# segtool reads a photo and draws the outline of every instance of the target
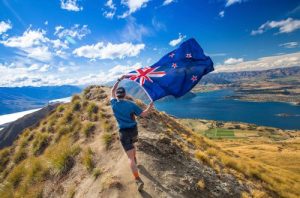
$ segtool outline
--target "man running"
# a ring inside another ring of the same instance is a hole
[[[118,123],[119,127],[120,140],[123,147],[129,159],[131,169],[133,174],[139,191],[142,191],[144,183],[139,176],[139,173],[137,168],[136,153],[136,149],[134,144],[137,140],[138,134],[137,123],[135,120],[135,116],[146,116],[153,107],[153,103],[152,101],[144,111],[138,106],[133,102],[125,99],[126,93],[124,87],[118,87],[119,82],[127,76],[123,76],[117,80],[117,81],[114,85],[111,91],[111,101],[110,101],[114,115]]]

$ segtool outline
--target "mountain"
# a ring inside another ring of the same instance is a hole
[[[51,100],[60,98],[69,97],[75,93],[79,93],[81,90],[79,87],[67,85],[62,86],[54,86],[32,87],[0,87],[0,115],[5,114],[28,110],[30,109],[34,109],[42,107],[46,104]]]
[[[33,126],[24,130],[10,147],[0,150],[0,197],[88,197],[191,197],[299,197],[299,182],[295,175],[285,178],[277,170],[257,161],[253,158],[228,151],[186,125],[164,113],[154,110],[146,117],[138,118],[139,140],[137,147],[138,167],[145,184],[145,189],[140,193],[138,193],[129,168],[128,160],[118,140],[118,130],[109,102],[110,88],[99,86],[89,86],[82,94],[73,96],[72,102],[59,105],[53,112]],[[207,127],[220,127],[221,124],[207,124]],[[268,129],[271,135],[279,135],[276,131]],[[136,101],[138,105],[145,108],[144,104],[140,101]],[[247,130],[254,129],[250,125]],[[292,149],[297,149],[294,143]]]
[[[4,147],[10,146],[13,142],[23,130],[29,127],[31,127],[38,123],[38,121],[44,118],[48,115],[55,109],[58,104],[57,103],[55,104],[51,104],[33,113],[26,115],[23,117],[17,120],[12,123],[8,124],[5,128],[0,131],[0,149]]]
[[[298,67],[280,68],[267,70],[257,71],[250,71],[232,72],[212,73],[205,76],[203,78],[200,82],[200,84],[226,84],[233,83],[239,81],[251,81],[259,79],[262,80],[266,80],[271,79],[273,80],[277,78],[282,78],[292,76],[300,76],[300,66],[296,66]]]

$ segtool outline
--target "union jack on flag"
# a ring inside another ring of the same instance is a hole
[[[213,63],[210,57],[205,55],[202,49],[195,39],[189,39],[181,44],[179,48],[176,49],[162,57],[159,61],[150,67],[140,68],[131,72],[126,75],[128,79],[137,82],[146,92],[152,101],[154,101],[168,95],[172,95],[176,97],[182,96],[192,89],[200,80],[203,76],[209,73],[214,70]]]

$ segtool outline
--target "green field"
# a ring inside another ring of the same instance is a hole
[[[234,131],[220,128],[214,128],[216,129],[211,129],[204,132],[204,134],[206,137],[213,138],[234,138],[235,136],[235,135]]]

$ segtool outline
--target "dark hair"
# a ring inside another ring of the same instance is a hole
[[[121,87],[118,87],[116,91],[116,95],[118,99],[123,99],[126,95],[126,93],[125,88]]]

